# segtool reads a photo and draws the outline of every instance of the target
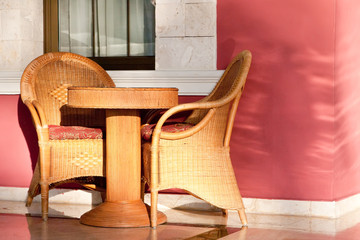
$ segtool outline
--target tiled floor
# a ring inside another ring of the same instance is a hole
[[[48,222],[43,222],[40,217],[40,204],[36,202],[29,208],[25,207],[23,202],[16,202],[0,201],[0,239],[52,239],[56,240],[67,239],[129,239],[133,240],[152,239],[162,240],[183,239],[221,239],[256,240],[360,240],[360,211],[352,213],[339,219],[327,219],[302,217],[248,214],[249,228],[241,228],[237,214],[231,211],[227,217],[222,216],[221,212],[190,211],[175,209],[161,209],[168,217],[168,223],[158,226],[156,230],[149,228],[102,228],[83,225],[79,223],[78,217],[89,209],[89,206],[85,205],[51,204],[50,215]]]

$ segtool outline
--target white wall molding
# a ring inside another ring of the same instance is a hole
[[[291,200],[244,198],[244,203],[247,213],[277,215],[300,216],[307,217],[319,217],[323,218],[336,219],[346,215],[360,208],[360,193],[338,201],[307,201]],[[54,189],[50,191],[50,196],[49,203],[78,204],[98,204],[102,201],[99,192],[84,190],[58,189]],[[172,209],[170,208],[193,210],[207,210],[212,211],[217,209],[213,206],[199,199],[187,194],[159,194],[159,209]],[[25,202],[27,197],[27,188],[9,187],[0,187],[0,201],[8,201]],[[150,203],[150,197],[148,193],[145,197],[145,202]],[[40,202],[40,196],[34,197],[34,202]]]
[[[10,94],[20,94],[20,81],[22,74],[22,72],[14,71],[9,71],[3,72],[5,71],[0,71],[0,94],[5,94],[3,95]]]
[[[179,90],[179,95],[207,95],[212,89],[221,76],[224,71],[222,70],[218,70],[214,71],[210,70],[211,71],[107,71],[115,83],[117,87],[177,87]],[[0,94],[20,94],[20,81],[22,72],[12,72],[0,72]]]
[[[179,90],[179,95],[206,95],[212,90],[216,83],[220,78],[224,71],[220,70],[215,71],[209,70],[211,71],[107,71],[115,83],[117,87],[177,87]]]

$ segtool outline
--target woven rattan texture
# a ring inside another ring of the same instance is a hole
[[[105,126],[105,112],[100,110],[76,109],[67,107],[67,95],[68,87],[75,86],[106,87],[116,87],[109,75],[97,64],[91,60],[76,54],[68,53],[47,53],[37,58],[30,63],[24,71],[21,80],[21,98],[30,111],[37,133],[39,145],[39,161],[35,170],[29,189],[27,204],[29,207],[34,196],[39,193],[38,189],[41,188],[42,211],[43,219],[46,220],[48,212],[48,196],[49,186],[55,186],[69,181],[76,182],[80,184],[88,184],[86,177],[95,176],[105,177],[104,170],[104,139],[98,139],[66,140],[49,140],[49,136],[48,125],[75,126],[100,127]],[[89,178],[93,184],[93,178]]]
[[[243,225],[247,223],[244,207],[231,162],[229,144],[233,125],[239,101],[243,91],[251,61],[251,52],[243,51],[232,60],[214,89],[208,96],[197,102],[179,105],[166,111],[158,121],[153,134],[152,141],[142,144],[145,182],[150,183],[151,197],[151,225],[156,226],[156,216],[157,194],[159,190],[171,188],[179,188],[184,189],[202,199],[222,209],[230,209],[237,210]],[[170,133],[162,132],[161,128],[167,119],[176,113],[190,110],[194,112],[184,121],[195,126],[181,133]]]
[[[66,180],[74,177],[75,176],[104,176],[103,165],[104,167],[103,154],[103,139],[86,139],[82,140],[50,140],[49,143],[51,144],[50,157],[50,173],[49,182],[56,182]]]

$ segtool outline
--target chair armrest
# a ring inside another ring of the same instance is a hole
[[[187,130],[180,132],[171,133],[169,132],[162,132],[160,133],[160,137],[161,139],[174,140],[185,138],[193,135],[203,129],[207,124],[215,113],[216,109],[213,108],[209,110],[209,111],[205,116],[199,123]]]
[[[30,100],[25,100],[24,103],[26,105],[30,112],[31,116],[33,120],[33,122],[36,128],[37,129],[42,127],[41,120],[37,110]]]
[[[32,102],[35,107],[40,118],[41,124],[44,127],[48,125],[47,122],[44,110],[43,109],[39,102],[37,100],[33,100]]]
[[[152,122],[157,116],[160,120],[160,116],[161,116],[167,111],[163,109],[151,109],[145,114],[143,118],[142,127],[146,125],[152,124]],[[184,104],[178,105],[178,106],[190,104],[196,104],[206,102],[209,97],[210,96],[205,96],[207,97],[201,98],[201,99],[191,103]],[[179,113],[197,109],[198,108],[194,108],[192,109],[181,111],[179,111]],[[170,117],[172,117],[177,113],[175,113]],[[187,114],[190,115],[192,114]]]
[[[160,118],[155,127],[153,133],[153,142],[162,139],[169,139],[174,140],[188,137],[198,132],[205,127],[210,120],[214,114],[216,110],[216,108],[222,105],[218,102],[199,102],[183,104],[174,107],[166,111]],[[210,109],[206,116],[197,124],[193,127],[185,131],[181,132],[174,133],[162,132],[161,129],[166,120],[175,114],[180,112],[192,110],[196,110],[197,109]]]
[[[200,109],[214,109],[223,105],[225,103],[223,103],[219,101],[215,101],[211,102],[198,102],[182,104],[176,106],[171,108],[165,112],[159,120],[157,124],[159,124],[163,125],[164,122],[168,119],[175,114],[186,111]]]
[[[25,100],[24,103],[28,108],[31,114],[36,130],[38,137],[39,143],[41,142],[48,141],[49,137],[48,127],[47,123],[43,109],[38,101],[34,100],[33,101],[27,100]]]

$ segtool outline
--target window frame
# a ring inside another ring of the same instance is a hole
[[[106,70],[155,70],[155,56],[127,56],[123,57],[88,57],[96,62]],[[58,0],[44,0],[44,53],[53,52],[58,52],[59,50],[58,46],[59,42],[58,11]]]

